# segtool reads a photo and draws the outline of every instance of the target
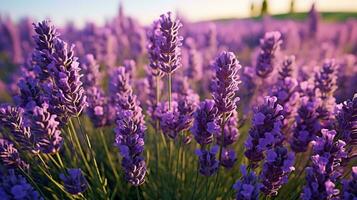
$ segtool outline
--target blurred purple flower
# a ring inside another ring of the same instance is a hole
[[[63,181],[65,189],[68,193],[75,195],[81,193],[83,193],[88,187],[88,183],[85,178],[81,170],[76,168],[74,169],[67,169],[67,172],[65,173],[60,174],[60,179]]]
[[[231,169],[234,165],[237,160],[237,157],[235,151],[232,149],[223,148],[222,151],[221,159],[220,164],[221,165],[226,168],[229,169]]]
[[[351,179],[343,181],[343,199],[347,200],[351,200],[357,199],[357,166],[353,166],[352,169]]]
[[[217,172],[218,171],[219,163],[218,159],[216,157],[217,151],[218,153],[218,146],[215,146],[210,149],[211,150],[197,149],[195,152],[196,154],[199,158],[199,172],[204,176],[211,176]]]
[[[217,109],[214,104],[214,100],[205,100],[200,103],[197,109],[194,114],[194,121],[193,125],[190,130],[191,130],[192,135],[193,133],[195,139],[200,145],[204,146],[209,144],[212,143],[214,135],[218,132],[219,132],[219,127],[217,123]]]
[[[282,122],[284,118],[282,114],[283,114],[283,110],[282,106],[277,103],[277,98],[273,96],[273,97],[266,96],[263,104],[254,109],[254,115],[252,121],[252,126],[249,131],[249,136],[245,143],[246,150],[244,153],[246,157],[250,160],[250,164],[254,167],[259,161],[263,160],[264,156],[263,152],[269,149],[282,142],[284,138],[281,132]]]
[[[15,168],[20,168],[23,170],[28,169],[29,167],[29,165],[21,159],[18,151],[14,146],[14,144],[9,141],[5,139],[0,138],[0,160],[3,165],[10,169],[10,168],[17,169]]]
[[[273,149],[268,150],[266,154],[266,160],[263,167],[260,177],[262,182],[264,186],[262,190],[265,194],[271,196],[275,196],[278,194],[278,190],[282,187],[283,184],[287,183],[289,175],[294,169],[294,154],[291,152],[289,153],[287,148],[280,146],[278,146]]]
[[[339,190],[336,188],[334,183],[336,183],[342,175],[339,168],[341,163],[342,159],[346,157],[347,155],[344,148],[345,144],[343,141],[339,140],[336,141],[334,140],[336,133],[334,130],[322,129],[321,132],[322,136],[315,139],[313,143],[313,154],[314,154],[311,158],[312,163],[311,167],[308,167],[305,169],[306,173],[306,184],[301,195],[301,199],[332,199],[339,194]]]
[[[233,187],[236,192],[236,199],[239,200],[258,200],[259,198],[260,190],[263,186],[259,181],[259,180],[254,171],[249,171],[249,173],[244,165],[242,165],[240,169],[241,169],[242,176],[233,186]]]
[[[39,194],[27,181],[23,176],[19,175],[16,174],[14,170],[8,170],[8,174],[0,177],[0,195],[1,199],[7,200],[16,199],[16,200],[20,199],[43,200],[43,199]]]
[[[260,51],[257,58],[256,67],[256,74],[262,78],[266,78],[269,74],[273,72],[275,65],[275,59],[276,53],[279,49],[282,42],[281,37],[281,33],[279,32],[268,32],[263,36],[265,37],[260,40]]]
[[[48,110],[49,104],[43,103],[41,107],[37,106],[32,109],[32,113],[30,121],[31,125],[31,133],[35,139],[36,144],[38,145],[39,149],[42,153],[49,154],[53,154],[59,151],[63,143],[63,139],[61,136],[61,132],[59,126],[60,123],[57,120],[57,115],[51,114]]]
[[[315,111],[317,107],[320,104],[316,101],[312,101],[307,97],[306,96],[301,98],[300,102],[300,106],[299,106],[297,111],[297,115],[295,118],[295,122],[293,126],[293,133],[292,138],[290,142],[291,148],[296,152],[305,152],[307,149],[309,144],[314,138],[316,136],[320,129],[320,125],[318,121],[318,115]]]

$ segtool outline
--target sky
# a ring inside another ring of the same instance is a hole
[[[125,14],[132,16],[139,20],[143,24],[148,24],[158,17],[162,13],[169,11],[178,12],[187,19],[193,21],[198,21],[222,18],[243,17],[248,17],[250,14],[250,6],[252,1],[258,4],[262,0],[0,0],[0,16],[9,16],[13,19],[18,20],[25,16],[29,16],[35,20],[41,20],[45,18],[49,18],[58,25],[62,25],[69,21],[71,21],[80,26],[84,24],[88,21],[93,21],[99,24],[103,24],[107,20],[111,18],[117,14],[119,6],[119,1],[123,5]],[[295,11],[307,11],[313,2],[315,2],[319,11],[340,11],[357,12],[357,0],[295,0]],[[290,0],[269,0],[269,9],[270,13],[283,13],[289,11]]]

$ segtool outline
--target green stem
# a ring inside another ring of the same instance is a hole
[[[169,73],[168,76],[168,88],[169,102],[169,111],[171,111],[172,97],[172,73]]]
[[[182,142],[182,138],[180,134],[179,139],[179,146],[177,152],[177,157],[176,161],[177,159],[176,166],[175,179],[174,186],[175,184],[174,192],[176,193],[177,186],[178,176],[179,167],[180,161],[180,154]],[[181,134],[183,134],[182,132]]]
[[[137,188],[136,186],[136,191],[137,199],[140,200],[141,199],[139,189],[139,185]]]
[[[195,193],[196,191],[198,178],[199,172],[199,164],[197,161],[197,167],[195,181],[193,189],[193,192],[191,196],[191,200],[195,199],[194,198]]]
[[[73,134],[74,141],[76,145],[79,150],[79,152],[81,156],[85,166],[87,169],[90,175],[93,176],[93,173],[90,166],[89,165],[87,161],[87,159],[82,148],[77,135],[75,131],[74,125],[72,121],[72,119],[69,120],[70,124]]]
[[[222,115],[221,132],[221,142],[219,150],[219,162],[221,162],[222,154],[224,139],[224,131],[226,119],[226,113],[223,113]],[[214,194],[216,194],[218,189],[218,181],[220,169],[220,166],[217,171],[217,173],[215,179],[214,190]]]
[[[116,170],[115,171],[115,167],[110,155],[109,149],[105,140],[104,134],[102,129],[100,129],[100,134],[101,138],[104,148],[106,154],[109,162],[109,164],[111,167],[116,180],[120,179],[119,178],[119,176]]]
[[[78,116],[76,116],[77,121],[80,128],[82,134],[85,138],[90,151],[91,155],[93,159],[94,166],[99,180],[102,186],[103,191],[106,195],[107,193],[103,180],[99,171],[98,165],[96,159],[95,154],[91,145],[91,143],[88,135],[83,129],[82,123],[81,122]]]

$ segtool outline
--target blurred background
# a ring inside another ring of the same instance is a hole
[[[149,0],[107,0],[103,1],[95,0],[7,0],[1,2],[0,11],[0,16],[5,17],[9,17],[15,20],[19,20],[25,17],[30,17],[36,20],[40,20],[46,18],[50,18],[56,25],[63,25],[70,21],[74,22],[77,25],[82,26],[89,21],[102,25],[108,20],[114,17],[118,12],[119,5],[122,5],[127,15],[135,17],[139,22],[145,25],[150,23],[162,13],[170,11],[179,13],[190,21],[197,22],[197,21],[222,19],[239,18],[256,17],[264,13],[269,13],[273,15],[282,15],[292,13],[296,13],[292,17],[301,17],[298,13],[306,13],[314,2],[317,10],[328,15],[332,13],[339,13],[339,17],[357,17],[357,0],[253,0]]]

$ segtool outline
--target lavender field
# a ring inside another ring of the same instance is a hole
[[[332,199],[357,200],[357,20],[355,16],[341,20],[327,20],[313,7],[303,19],[277,18],[267,15],[254,18],[190,22],[185,16],[171,12],[157,14],[157,19],[149,25],[141,25],[134,16],[127,16],[122,6],[117,15],[102,25],[87,22],[83,28],[70,23],[61,27],[48,19],[33,20],[27,17],[17,22],[7,17],[0,17],[0,200],[75,199],[97,200],[102,199],[193,199],[231,199],[246,200],[265,199],[284,200],[288,199],[319,200]]]

